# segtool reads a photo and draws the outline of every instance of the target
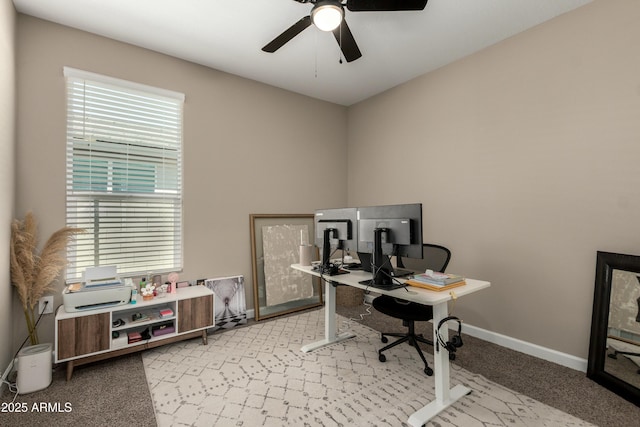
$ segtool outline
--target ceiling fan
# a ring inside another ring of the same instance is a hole
[[[354,61],[362,56],[357,44],[344,18],[344,5],[351,12],[376,12],[397,11],[424,10],[428,0],[300,0],[293,0],[302,3],[309,3],[313,4],[310,14],[302,18],[261,49],[266,52],[272,53],[276,51],[312,24],[322,31],[332,31],[340,47],[347,62]]]

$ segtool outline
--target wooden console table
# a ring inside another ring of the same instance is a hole
[[[55,316],[55,363],[67,362],[67,380],[71,379],[74,367],[183,340],[201,336],[204,344],[207,345],[207,328],[214,326],[214,293],[206,286],[193,286],[178,289],[176,294],[169,294],[146,301],[139,296],[136,304],[129,304],[76,312],[67,312],[62,305]],[[128,338],[130,333],[140,332],[148,332],[150,337],[130,344]],[[142,320],[133,321],[134,314],[142,314]],[[161,316],[159,311],[167,309],[172,313]]]

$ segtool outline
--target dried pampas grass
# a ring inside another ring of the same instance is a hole
[[[10,266],[11,282],[16,288],[25,313],[32,344],[37,344],[37,334],[35,328],[36,315],[35,308],[39,300],[46,292],[54,290],[54,283],[61,271],[68,263],[64,252],[69,241],[77,234],[85,230],[69,227],[65,227],[55,232],[47,241],[38,255],[37,223],[33,214],[29,211],[23,220],[14,220],[11,225],[10,260]]]

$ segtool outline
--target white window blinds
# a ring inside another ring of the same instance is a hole
[[[68,226],[83,228],[86,232],[79,235],[69,248],[68,255],[67,281],[77,281],[88,266],[117,265],[119,273],[132,275],[149,272],[158,273],[182,269],[182,116],[184,95],[68,68],[64,68],[67,86],[66,222]]]

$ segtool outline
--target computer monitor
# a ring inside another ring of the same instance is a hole
[[[331,255],[337,250],[342,250],[348,252],[357,250],[357,208],[331,208],[329,209],[318,209],[315,213],[315,241],[317,246],[322,249],[322,265],[325,272],[331,273],[329,264]]]
[[[364,207],[358,208],[358,253],[372,254],[372,271],[374,276],[372,285],[378,287],[393,287],[392,268],[389,257],[396,256],[422,259],[423,255],[422,234],[422,204],[417,203],[413,204],[404,204]]]

